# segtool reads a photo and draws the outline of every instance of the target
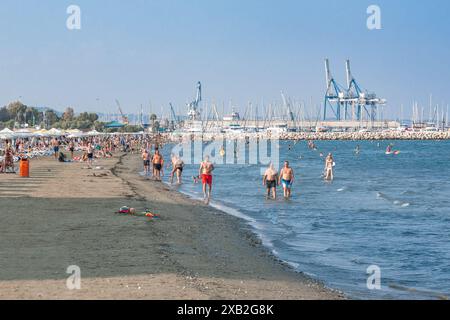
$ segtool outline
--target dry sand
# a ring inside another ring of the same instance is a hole
[[[137,174],[141,164],[138,155],[121,155],[111,159],[99,160],[95,165],[103,169],[87,169],[84,163],[59,163],[52,159],[31,160],[31,178],[21,178],[16,175],[0,175],[0,299],[339,299],[343,296],[292,270],[272,256],[242,221],[171,190],[163,184],[147,180]],[[148,208],[161,215],[160,220],[114,214],[123,204],[142,210]],[[75,264],[81,268],[81,290],[68,290],[66,286],[66,268]]]

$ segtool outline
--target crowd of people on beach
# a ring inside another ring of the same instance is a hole
[[[0,161],[0,172],[15,172],[14,158],[31,157],[36,155],[53,156],[56,161],[63,162],[83,162],[88,164],[88,168],[92,168],[94,159],[109,158],[117,151],[135,154],[140,153],[143,162],[144,176],[152,178],[156,181],[161,181],[164,174],[165,160],[160,151],[164,144],[170,142],[162,134],[156,137],[148,135],[110,135],[108,136],[100,136],[76,138],[58,137],[43,137],[21,138],[13,140],[6,140],[0,147]],[[284,198],[289,199],[292,195],[291,191],[294,181],[294,171],[287,160],[280,172],[271,164],[264,174],[263,183],[267,190],[267,196],[276,199],[276,188],[282,185]],[[192,177],[194,183],[202,182],[202,188],[206,205],[210,202],[212,191],[214,165],[207,155],[199,166],[198,175]],[[172,185],[176,177],[176,184],[181,184],[183,171],[185,165],[182,159],[176,155],[171,155],[170,161],[165,167],[170,172],[169,181]],[[333,180],[333,172],[334,160],[330,153],[325,161],[324,178],[329,181]],[[315,143],[308,141],[308,148],[316,149]]]
[[[6,140],[0,143],[0,173],[15,172],[14,162],[16,158],[39,156],[53,156],[55,160],[62,162],[79,162],[86,163],[91,170],[95,159],[111,158],[117,151],[140,155],[143,165],[143,173],[146,178],[151,178],[156,181],[162,181],[165,168],[169,173],[168,183],[173,184],[175,179],[177,184],[183,183],[182,177],[185,164],[179,156],[172,154],[170,160],[166,163],[161,151],[165,144],[172,143],[171,139],[163,135],[102,135],[90,137],[71,138],[63,137],[20,138],[13,140]],[[277,199],[277,187],[282,186],[284,198],[288,199],[292,197],[292,189],[295,179],[294,171],[289,162],[285,161],[283,167],[278,171],[273,164],[269,165],[263,176],[263,184],[266,189],[266,198]],[[211,198],[213,182],[213,172],[215,167],[207,155],[198,167],[198,175],[193,176],[192,180],[196,184],[201,182],[205,204],[209,203]],[[320,152],[320,156],[324,159],[324,167],[323,178],[327,181],[333,181],[335,162],[332,154],[325,155]],[[307,147],[313,151],[319,151],[313,140],[307,140]],[[399,150],[393,150],[390,144],[387,149],[385,154],[398,154]],[[361,147],[357,145],[354,151],[358,155]],[[223,158],[226,154],[222,149],[219,153]],[[291,143],[288,149],[291,150]]]
[[[56,161],[63,162],[82,162],[87,163],[91,168],[94,159],[111,158],[116,151],[120,151],[134,153],[138,153],[144,143],[150,144],[150,139],[144,139],[141,137],[133,135],[125,135],[103,136],[98,136],[73,138],[65,137],[33,137],[10,139],[6,139],[0,142],[0,173],[16,173],[15,163],[23,158],[31,159],[36,157],[53,156]]]

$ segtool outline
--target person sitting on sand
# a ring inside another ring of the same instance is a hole
[[[199,175],[202,179],[203,190],[205,203],[208,205],[211,197],[212,185],[212,173],[214,169],[214,165],[209,161],[209,157],[207,156],[206,155],[203,162],[201,162],[199,170]],[[208,186],[208,191],[207,188],[207,184]]]
[[[289,166],[289,161],[285,161],[284,166],[281,170],[280,172],[278,184],[280,184],[283,186],[284,198],[288,200],[291,196],[291,191],[292,185],[294,181],[294,173],[293,169]]]
[[[278,174],[272,163],[271,163],[268,168],[265,172],[263,179],[263,185],[266,186],[267,190],[267,200],[270,196],[271,190],[273,195],[273,199],[276,199],[276,191],[278,176]]]

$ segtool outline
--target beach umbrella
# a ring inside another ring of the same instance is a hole
[[[60,130],[53,128],[51,129],[46,133],[50,136],[56,137],[64,135],[64,132]]]
[[[37,137],[44,137],[48,136],[48,131],[44,129],[40,129],[42,130],[38,130],[33,133],[34,136]]]
[[[0,131],[0,139],[4,140],[9,139],[10,139],[14,138],[14,132],[11,130],[7,128],[6,128]]]
[[[66,133],[69,134],[68,138],[76,138],[81,137],[85,134],[83,132],[77,129],[73,129],[71,130],[67,130]]]
[[[33,134],[30,130],[26,129],[19,129],[14,132],[14,135],[15,137],[24,138],[33,136]]]
[[[93,130],[89,132],[86,134],[89,136],[97,136],[101,134],[96,130]]]

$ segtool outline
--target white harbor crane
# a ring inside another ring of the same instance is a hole
[[[197,91],[195,100],[188,104],[188,116],[189,120],[193,120],[193,121],[197,120],[201,120],[201,114],[199,109],[199,105],[202,100],[202,88],[200,80],[197,84]]]

